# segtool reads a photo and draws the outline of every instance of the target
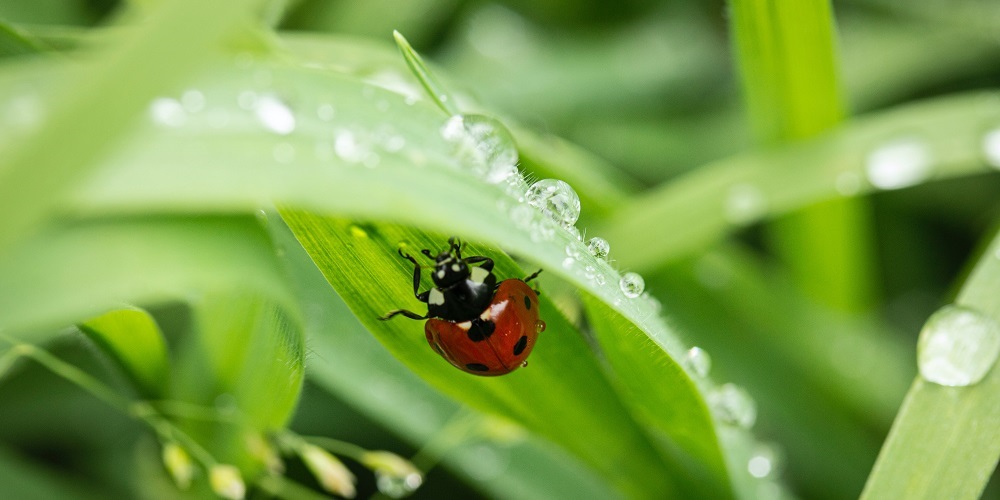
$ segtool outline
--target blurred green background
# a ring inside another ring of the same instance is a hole
[[[858,496],[914,374],[916,336],[928,315],[951,300],[1000,217],[1000,175],[981,171],[866,196],[856,243],[864,263],[852,278],[857,295],[846,303],[803,281],[793,251],[776,232],[782,216],[738,228],[725,240],[650,262],[621,248],[643,246],[643,235],[616,233],[615,206],[583,213],[580,226],[606,229],[621,266],[642,270],[648,291],[659,300],[670,323],[713,356],[713,377],[743,384],[758,402],[757,438],[775,443],[783,476],[791,493],[802,498],[848,498]],[[366,37],[385,45],[399,29],[457,92],[519,127],[569,140],[608,164],[615,183],[636,200],[719,160],[777,147],[749,116],[725,1],[514,0],[491,2],[452,0],[288,0],[271,4],[264,16],[286,38],[303,42],[325,33]],[[307,338],[307,380],[290,428],[302,434],[331,436],[366,447],[411,456],[422,449],[446,464],[432,469],[413,498],[564,497],[571,491],[596,492],[573,460],[542,440],[499,439],[474,433],[440,449],[427,448],[462,425],[460,405],[427,387],[435,408],[448,411],[412,428],[398,414],[412,410],[397,400],[392,379],[415,379],[373,339],[319,277],[311,285],[338,306],[322,313],[321,320],[361,335],[339,340]],[[836,17],[838,86],[848,122],[920,101],[994,89],[1000,84],[1000,2],[917,0],[845,0],[832,3]],[[161,498],[173,494],[167,482],[136,484],[156,463],[149,431],[36,364],[24,363],[0,380],[0,491],[19,491],[19,498]],[[73,46],[88,32],[118,22],[119,3],[111,0],[0,0],[0,19],[56,48]],[[125,387],[108,360],[81,336],[73,334],[48,345],[53,353],[116,387]],[[549,490],[505,486],[490,470],[532,472],[535,463],[569,463],[550,477]],[[151,311],[168,337],[183,329],[191,312],[180,304],[165,304]],[[384,394],[350,387],[354,376],[384,372]],[[359,479],[359,498],[377,494],[372,475],[349,461]],[[315,482],[301,465],[291,464],[287,475],[315,488]],[[522,168],[531,174],[546,167],[536,157],[522,156]],[[1000,498],[995,475],[983,498]],[[918,120],[920,133],[938,131],[937,124]],[[981,93],[983,105],[995,107],[1000,96]],[[1000,122],[973,124],[985,131]],[[828,266],[822,257],[804,265]],[[374,366],[351,366],[351,357]],[[6,62],[24,57],[10,50]],[[697,213],[686,224],[699,225]]]

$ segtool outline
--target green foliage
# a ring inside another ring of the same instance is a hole
[[[0,409],[0,489],[24,498],[226,496],[316,497],[321,487],[343,492],[347,471],[313,445],[323,445],[351,467],[361,497],[398,488],[425,498],[479,495],[501,498],[843,498],[859,494],[892,419],[897,419],[863,491],[867,498],[971,498],[984,492],[997,460],[996,368],[979,385],[948,389],[913,376],[916,328],[974,266],[955,302],[996,318],[996,245],[964,262],[1000,212],[994,167],[1000,164],[1000,99],[984,87],[995,80],[993,35],[962,31],[967,22],[988,32],[991,6],[974,2],[951,10],[920,0],[909,11],[877,0],[854,0],[850,9],[824,2],[730,2],[731,41],[717,9],[696,3],[540,1],[458,5],[454,0],[420,0],[388,11],[363,1],[124,2],[116,16],[98,18],[111,4],[97,0],[0,3]],[[541,267],[541,314],[547,324],[528,366],[496,379],[456,372],[427,346],[420,321],[376,319],[394,308],[422,309],[411,293],[412,267],[396,251],[438,250],[452,234],[467,242],[466,253],[494,258],[498,277],[523,277]],[[476,173],[477,151],[442,127],[462,112],[495,116],[514,133],[520,172],[504,180]],[[529,183],[550,176],[574,187],[583,205],[579,228],[557,222],[523,199]],[[886,152],[906,153],[890,167],[918,177],[888,186],[872,168]],[[618,285],[625,270],[645,273],[646,290],[631,294]],[[582,233],[611,241],[610,259],[592,256]],[[688,350],[697,345],[711,353],[714,367]],[[832,6],[836,7],[845,47],[839,51]],[[868,114],[847,118],[846,101]]]

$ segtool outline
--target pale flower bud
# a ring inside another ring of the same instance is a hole
[[[196,469],[191,458],[185,450],[181,446],[173,442],[165,444],[162,449],[162,461],[179,489],[186,490],[190,485]]]
[[[348,498],[353,498],[356,494],[353,475],[342,462],[322,448],[309,444],[303,444],[298,450],[303,461],[319,482],[324,489],[332,493]]]
[[[211,466],[209,475],[210,484],[214,492],[221,497],[232,500],[242,500],[246,492],[246,487],[243,481],[238,468],[234,466],[225,464],[218,464]]]

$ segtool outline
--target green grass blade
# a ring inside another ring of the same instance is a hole
[[[795,2],[732,0],[732,26],[750,118],[762,143],[768,145],[810,137],[834,126],[844,118],[844,105],[838,77],[833,14],[829,0],[812,0]],[[870,303],[872,291],[869,277],[874,258],[867,209],[864,202],[843,199],[830,201],[776,221],[770,232],[772,243],[787,263],[800,286],[822,303],[844,310],[864,310]]]
[[[46,96],[42,105],[47,109],[44,125],[12,146],[7,143],[0,166],[0,209],[6,214],[0,221],[0,250],[4,249],[44,221],[67,187],[78,181],[117,137],[126,132],[136,116],[157,93],[171,88],[204,63],[224,36],[245,19],[249,3],[234,0],[206,3],[196,0],[181,0],[159,3],[145,23],[135,29],[123,30],[109,46],[113,47],[93,62],[74,68],[57,93]],[[39,169],[44,169],[47,175],[38,175]],[[184,37],[175,37],[181,31]]]
[[[0,57],[5,57],[35,54],[43,51],[42,45],[31,37],[14,26],[0,20]]]
[[[161,331],[153,318],[145,311],[138,309],[124,309],[110,312],[79,324],[79,328],[106,353],[111,356],[145,398],[154,399],[162,397],[164,389],[169,384],[170,368],[166,345]]]
[[[7,293],[0,294],[0,326],[27,341],[35,342],[59,328],[121,307],[122,303],[149,304],[186,299],[192,291],[226,289],[234,286],[280,294],[284,287],[269,244],[252,218],[209,218],[194,220],[187,218],[165,218],[110,220],[96,220],[47,232],[21,244],[0,262],[0,271]]]
[[[427,346],[422,322],[401,319],[381,323],[377,318],[398,307],[414,307],[414,298],[409,286],[412,267],[396,254],[397,245],[404,241],[409,249],[436,248],[446,239],[388,225],[351,226],[347,221],[321,218],[304,212],[283,210],[282,215],[297,238],[339,294],[367,328],[397,357],[436,388],[480,411],[498,414],[558,444],[597,471],[621,492],[631,497],[658,496],[676,493],[676,484],[641,430],[632,420],[604,376],[583,339],[543,296],[541,305],[548,327],[541,337],[528,367],[506,377],[486,378],[465,374],[450,366]],[[489,255],[497,262],[495,270],[500,276],[524,276],[524,272],[505,256],[471,244],[465,253]],[[627,463],[629,473],[623,474],[620,468]]]
[[[283,251],[284,260],[296,286],[301,307],[304,312],[307,341],[312,360],[308,367],[308,377],[313,382],[378,422],[389,432],[394,433],[418,448],[432,448],[431,456],[441,453],[444,466],[462,475],[472,486],[495,498],[613,498],[618,496],[612,485],[566,453],[559,453],[543,440],[527,435],[508,441],[481,438],[490,428],[491,420],[474,412],[430,387],[384,348],[353,315],[280,220],[273,220],[268,226]],[[480,462],[484,449],[501,457],[510,456],[506,466],[484,476]],[[449,424],[460,411],[468,435],[450,435]],[[442,440],[451,443],[437,444]]]
[[[866,164],[870,152],[892,141],[912,140],[926,150],[929,162],[926,181],[990,172],[981,154],[984,134],[995,124],[1000,123],[1000,104],[988,94],[973,94],[934,99],[858,118],[834,131],[812,139],[766,151],[743,154],[715,162],[652,191],[624,207],[597,230],[616,246],[615,257],[624,265],[637,269],[646,269],[708,245],[747,223],[790,212],[820,201],[876,191],[867,179]],[[749,206],[749,211],[735,211],[734,206]],[[659,231],[649,232],[649,227],[657,227]],[[694,218],[699,224],[689,224]]]
[[[407,64],[433,101],[437,104],[439,108],[450,116],[459,114],[460,111],[454,98],[427,67],[420,56],[409,44],[403,35],[394,30],[393,35],[400,50]]]
[[[941,498],[978,499],[995,469],[1000,452],[1000,371],[995,364],[980,383],[964,387],[945,387],[928,381],[918,376],[911,387],[862,494],[862,499],[897,498]],[[1000,288],[1000,237],[994,237],[956,298],[955,304],[971,308],[995,322],[1000,322],[1000,302],[996,301]]]

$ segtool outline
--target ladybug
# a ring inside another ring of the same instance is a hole
[[[519,367],[528,365],[526,359],[533,349],[539,332],[544,331],[545,323],[539,319],[538,292],[526,284],[541,274],[541,270],[524,279],[508,279],[498,282],[493,272],[494,263],[492,259],[482,256],[461,257],[461,242],[453,236],[446,250],[435,256],[425,248],[422,253],[435,261],[432,277],[435,287],[420,293],[421,266],[413,257],[399,250],[399,255],[414,264],[413,285],[415,298],[428,305],[428,313],[422,316],[414,312],[402,309],[389,312],[380,320],[388,320],[398,315],[417,320],[425,320],[425,336],[432,349],[457,368],[468,373],[483,376],[496,376],[510,373]]]

